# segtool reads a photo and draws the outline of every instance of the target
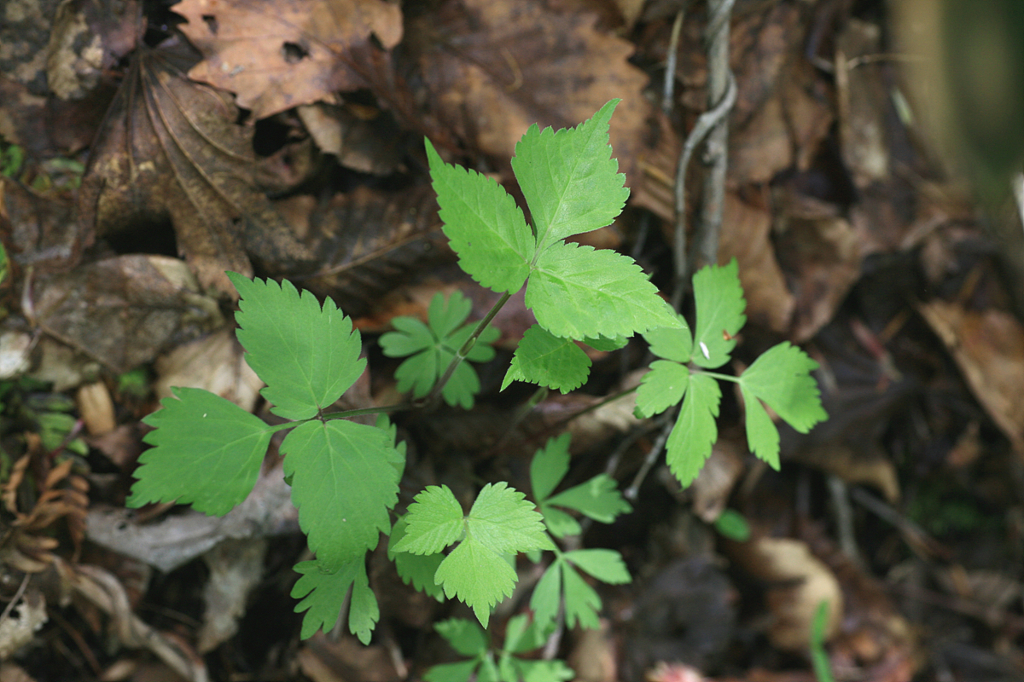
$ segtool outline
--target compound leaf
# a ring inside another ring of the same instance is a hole
[[[295,607],[295,613],[305,611],[301,631],[301,639],[308,639],[320,628],[326,633],[333,629],[340,615],[350,588],[352,589],[348,618],[349,630],[365,645],[369,644],[372,631],[379,618],[379,609],[374,593],[369,587],[364,556],[342,564],[339,569],[333,572],[326,571],[319,561],[302,561],[293,568],[301,576],[291,591],[291,597],[302,600]]]
[[[719,412],[719,404],[721,396],[720,387],[715,379],[704,374],[692,374],[689,381],[689,386],[676,422],[666,444],[666,460],[672,472],[685,488],[696,478],[712,450],[712,446],[717,439],[716,418]]]
[[[719,367],[726,363],[736,343],[735,337],[746,321],[744,310],[746,305],[738,275],[738,266],[735,257],[726,266],[706,266],[694,275],[693,280],[696,314],[692,360],[696,365],[710,369]]]
[[[602,549],[579,549],[565,553],[565,559],[593,577],[608,584],[625,584],[632,580],[620,553],[614,550]]]
[[[803,351],[787,342],[782,342],[764,353],[739,377],[739,383],[769,406],[783,419],[799,432],[805,433],[816,424],[827,419],[827,414],[821,404],[818,384],[809,373],[818,368],[818,364]]]
[[[173,396],[162,399],[162,408],[146,417],[143,422],[156,429],[144,436],[144,441],[153,446],[139,457],[140,465],[133,474],[137,478],[127,503],[128,507],[138,507],[150,502],[171,502],[190,503],[196,510],[213,515],[223,515],[246,498],[254,486],[272,435],[276,429],[227,400],[202,389],[188,388],[172,388]]]
[[[669,360],[658,360],[651,363],[650,369],[642,378],[636,394],[636,404],[639,414],[644,417],[649,417],[662,412],[668,408],[679,403],[683,398],[689,383],[690,371],[686,366]]]
[[[522,213],[512,197],[494,180],[467,169],[445,163],[440,157],[429,140],[425,140],[433,188],[437,194],[444,234],[449,238],[451,248],[459,255],[459,266],[480,284],[497,292],[517,292],[527,279],[536,248],[535,238]]]
[[[530,472],[531,486],[535,499],[540,503],[546,500],[569,470],[570,455],[568,449],[571,437],[569,431],[558,436],[550,438],[544,446],[536,452],[531,462]]]
[[[464,511],[448,486],[441,486],[429,486],[418,494],[404,517],[404,536],[394,544],[394,552],[408,552],[420,555],[436,554],[462,537],[465,527]]]
[[[631,512],[631,507],[621,495],[615,480],[606,474],[602,473],[595,476],[585,482],[568,489],[546,500],[546,505],[555,505],[573,509],[601,523],[611,523],[621,514]]]
[[[392,529],[388,511],[396,505],[401,458],[389,433],[376,427],[336,419],[324,422],[314,421],[301,424],[288,434],[281,445],[281,452],[285,453],[284,472],[291,482],[293,503],[299,510],[299,525],[308,537],[308,545],[326,571],[336,570],[377,545],[380,531],[386,534]]]
[[[624,187],[625,175],[618,173],[618,162],[611,157],[612,149],[609,143],[608,124],[619,99],[608,101],[591,119],[573,128],[554,131],[549,127],[541,131],[537,124],[532,125],[516,145],[512,166],[535,223],[538,249],[542,249],[566,237],[610,225],[621,212],[630,192]]]
[[[267,385],[260,393],[273,405],[272,412],[284,418],[295,420],[309,419],[335,402],[364,371],[366,360],[358,358],[361,352],[360,333],[353,329],[351,319],[343,314],[328,297],[322,307],[313,294],[305,290],[300,294],[290,282],[277,283],[272,280],[253,280],[229,271],[228,276],[240,294],[237,337],[246,351],[245,361]]]
[[[740,387],[744,402],[745,410],[745,427],[750,451],[778,471],[780,467],[779,455],[780,447],[780,438],[778,430],[758,398],[746,387],[741,384]]]
[[[525,300],[527,306],[533,310],[540,325],[555,336],[576,339],[603,336],[607,337],[628,336],[657,327],[679,327],[678,318],[635,262],[627,256],[608,250],[597,250],[589,246],[560,242],[550,246],[540,254],[528,284]]]
[[[502,391],[515,380],[536,384],[552,389],[560,390],[563,395],[581,386],[588,378],[591,361],[584,351],[571,339],[557,337],[535,323],[526,331],[515,352],[512,361],[501,386]]]

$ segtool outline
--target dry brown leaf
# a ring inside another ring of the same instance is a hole
[[[153,385],[156,397],[161,399],[172,396],[171,387],[185,387],[202,388],[231,401],[246,411],[252,411],[264,384],[243,359],[243,351],[232,329],[225,328],[195,341],[178,346],[168,353],[158,358],[155,364],[157,378]]]
[[[366,682],[397,682],[407,676],[395,670],[394,661],[385,647],[380,644],[362,646],[352,636],[343,636],[334,642],[321,632],[317,632],[314,636],[306,641],[298,653],[298,662],[303,674],[316,682],[346,682],[350,680],[360,680]]]
[[[204,610],[203,623],[199,631],[197,647],[200,653],[208,653],[233,636],[238,631],[238,621],[246,612],[250,594],[262,578],[268,543],[264,538],[238,540],[229,538],[204,554],[203,558],[209,570],[209,578],[203,588]]]
[[[67,270],[78,262],[82,250],[90,241],[89,236],[76,228],[73,212],[73,203],[58,196],[44,196],[9,178],[0,177],[0,230],[4,235],[4,243],[14,264],[20,268],[32,267],[37,273]]]
[[[183,74],[194,55],[183,49],[141,50],[136,55],[93,147],[79,199],[82,229],[102,235],[126,230],[149,229],[167,219],[174,227],[178,248],[195,270],[204,288],[213,288],[233,296],[234,290],[223,271],[230,270],[251,276],[252,270],[246,251],[247,246],[254,247],[254,255],[274,257],[271,263],[289,267],[292,262],[302,262],[310,257],[291,237],[290,230],[254,185],[254,157],[251,144],[253,128],[237,125],[238,111],[228,94],[188,80]]]
[[[878,25],[852,18],[837,38],[836,67],[836,84],[838,104],[839,128],[843,159],[856,185],[861,189],[877,181],[885,181],[890,175],[890,161],[885,118],[889,105],[890,94],[883,79],[884,64],[879,62],[862,64],[855,59],[881,52],[881,29]]]
[[[114,430],[117,425],[113,402],[109,390],[103,382],[95,382],[83,385],[77,390],[76,399],[79,412],[89,434],[93,436],[99,436]]]
[[[993,421],[1007,437],[1018,454],[1024,456],[1024,403],[1021,399],[1021,392],[1024,385],[1024,326],[1010,313],[994,309],[979,311],[966,310],[962,305],[938,299],[917,305],[917,309],[949,350],[978,401],[983,405]]]
[[[251,110],[253,117],[259,119],[296,106],[323,100],[333,102],[335,91],[348,91],[370,87],[359,56],[373,47],[374,37],[387,50],[400,43],[403,30],[401,9],[398,4],[379,0],[183,0],[173,10],[189,19],[180,29],[203,54],[205,60],[191,69],[189,77],[236,93],[238,105]]]
[[[182,261],[166,257],[137,255],[117,257],[82,266],[69,273],[41,279],[35,285],[34,309],[39,325],[48,333],[105,364],[120,374],[153,359],[169,345],[185,342],[222,325],[223,320],[216,301],[199,293],[195,279]]]
[[[644,147],[641,140],[651,108],[642,93],[648,79],[644,72],[628,63],[634,48],[630,42],[595,28],[596,15],[585,13],[560,13],[543,0],[446,0],[436,9],[410,19],[410,36],[420,36],[420,42],[410,45],[431,102],[430,114],[468,146],[507,161],[513,154],[515,144],[532,123],[558,128],[575,126],[592,115],[611,98],[622,98],[610,123],[611,142],[629,186],[634,179],[635,160]]]

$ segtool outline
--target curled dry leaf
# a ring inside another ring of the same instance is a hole
[[[202,0],[183,0],[173,10],[189,19],[180,29],[203,54],[204,60],[191,69],[188,76],[238,94],[238,105],[251,110],[253,117],[259,119],[296,106],[323,100],[333,102],[337,91],[351,91],[371,85],[360,67],[360,55],[373,48],[374,40],[388,50],[402,39],[402,13],[398,4],[379,0],[223,0],[215,4]]]
[[[142,363],[150,361],[167,346],[187,341],[224,324],[216,301],[199,293],[198,283],[183,262],[167,257],[134,255],[116,257],[82,266],[69,273],[42,278],[35,285],[34,307],[38,323],[46,332],[105,364],[116,372],[123,373]]]
[[[268,252],[274,256],[270,263],[286,267],[310,257],[290,236],[290,229],[273,210],[265,196],[254,188],[253,128],[237,125],[238,111],[228,94],[189,80],[183,74],[194,55],[180,48],[137,51],[95,143],[79,197],[80,221],[84,231],[104,235],[128,230],[153,229],[153,225],[169,220],[174,228],[178,248],[195,270],[202,285],[233,296],[235,292],[223,272],[228,269],[251,276],[252,270],[245,248],[255,241],[261,257]]]
[[[157,359],[155,366],[157,377],[153,387],[157,398],[161,399],[172,396],[171,387],[184,387],[203,388],[232,402],[247,411],[252,411],[264,384],[243,359],[243,349],[237,341],[233,330],[225,328],[195,341],[180,345]]]

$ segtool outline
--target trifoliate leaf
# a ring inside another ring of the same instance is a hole
[[[670,407],[679,403],[685,393],[689,383],[690,371],[686,366],[669,360],[658,360],[651,363],[650,369],[642,378],[636,393],[636,404],[639,414],[644,417],[649,417],[662,412]]]
[[[616,481],[606,474],[601,473],[584,482],[547,499],[545,505],[555,505],[573,509],[601,523],[612,523],[619,515],[632,511],[631,507],[620,494]]]
[[[744,311],[746,304],[739,279],[737,262],[734,258],[726,266],[706,266],[694,275],[693,283],[696,311],[696,324],[694,330],[694,342],[692,350],[692,360],[696,365],[710,369],[718,368],[727,362],[736,342],[735,337],[746,321]]]
[[[329,297],[321,306],[313,294],[305,290],[300,294],[290,282],[277,283],[272,280],[251,279],[230,271],[228,275],[240,295],[237,337],[246,351],[245,361],[267,385],[260,393],[273,405],[272,412],[284,418],[295,420],[309,419],[330,406],[355,382],[365,368],[365,359],[359,359],[361,344],[359,331],[353,329],[351,319],[343,314]]]
[[[612,100],[605,105],[589,120],[572,129],[565,129],[555,132],[549,127],[542,131],[534,123],[516,145],[512,166],[535,223],[538,247],[542,249],[561,239],[609,225],[621,212],[630,191],[624,187],[625,175],[618,173],[618,162],[611,158],[612,149],[609,143],[608,124],[618,100]]]
[[[553,548],[552,544],[544,529],[541,516],[523,494],[500,482],[486,485],[480,492],[465,522],[466,534],[461,543],[442,561],[435,576],[435,582],[443,586],[447,598],[457,597],[471,607],[479,620],[486,627],[491,610],[498,601],[511,595],[517,576],[507,557],[530,550]],[[414,510],[410,507],[408,537],[414,537],[415,520],[413,516]]]
[[[780,468],[779,454],[780,450],[780,438],[778,430],[758,398],[746,387],[740,384],[741,393],[743,397],[745,408],[745,425],[749,450],[776,470]]]
[[[598,613],[602,606],[602,602],[599,596],[570,565],[565,565],[563,569],[563,583],[566,625],[570,628],[576,627],[577,622],[582,629],[596,629],[599,625]]]
[[[610,584],[625,584],[632,580],[620,553],[614,550],[602,549],[581,549],[568,552],[563,556],[566,560],[598,580]]]
[[[535,622],[542,626],[553,623],[558,613],[561,602],[562,576],[563,562],[562,557],[558,557],[548,568],[535,587],[530,602],[530,607],[533,611]]]
[[[394,552],[409,552],[421,555],[435,554],[462,538],[465,528],[465,521],[462,507],[447,486],[429,486],[417,495],[404,518],[405,525],[403,538],[394,545]]]
[[[650,352],[659,357],[681,363],[686,363],[690,360],[693,347],[693,338],[686,320],[680,315],[676,315],[681,326],[677,328],[663,328],[653,329],[643,334],[650,346]]]
[[[589,246],[558,242],[541,253],[529,281],[525,298],[526,305],[533,310],[540,325],[555,336],[576,339],[601,336],[629,336],[659,327],[679,327],[678,318],[633,260],[627,256],[608,250],[596,250]]]
[[[130,507],[139,507],[150,502],[170,502],[176,500],[206,514],[223,515],[245,499],[253,488],[273,433],[278,430],[227,400],[204,390],[191,388],[172,388],[173,396],[162,399],[162,408],[146,417],[143,422],[156,429],[145,435],[144,441],[154,447],[141,455],[134,475],[137,479],[126,504]]]
[[[443,637],[456,652],[464,656],[477,656],[485,654],[489,647],[489,641],[487,635],[478,624],[470,620],[459,618],[451,618],[434,624],[434,630]]]
[[[568,431],[556,437],[550,438],[544,446],[536,452],[531,462],[530,470],[531,488],[535,499],[539,502],[543,502],[554,490],[568,471],[570,458],[568,449],[571,437]]]
[[[402,516],[393,526],[389,540],[388,551],[388,557],[394,562],[397,573],[404,582],[411,585],[417,590],[435,598],[439,601],[443,601],[443,590],[433,581],[437,569],[444,557],[443,553],[421,555],[408,552],[398,552],[393,548],[405,537],[407,526],[406,516]]]
[[[380,532],[388,533],[391,527],[389,511],[397,503],[398,481],[398,464],[401,458],[387,432],[377,428],[339,419],[327,421],[312,421],[298,425],[283,441],[280,451],[286,455],[283,466],[285,475],[291,478],[292,501],[299,510],[299,525],[308,537],[308,544],[325,570],[335,570],[377,545]]]
[[[438,196],[444,233],[449,238],[451,248],[459,255],[459,266],[480,284],[497,292],[517,292],[525,283],[536,248],[535,238],[520,209],[510,195],[493,180],[473,171],[444,163],[430,142],[426,139],[426,147],[433,187]]]
[[[502,391],[515,380],[537,384],[547,388],[560,390],[563,395],[581,386],[588,378],[591,362],[584,351],[571,339],[556,337],[538,325],[532,325],[525,333],[516,350],[501,387]]]
[[[764,353],[739,377],[739,383],[769,406],[798,432],[805,433],[816,424],[827,419],[827,414],[821,405],[819,387],[810,373],[819,365],[800,349],[784,341]]]
[[[712,450],[712,446],[717,439],[716,417],[718,416],[721,394],[719,386],[715,379],[704,374],[691,374],[688,388],[678,418],[666,444],[666,460],[672,472],[685,488],[696,478]]]
[[[302,575],[291,591],[292,598],[303,599],[295,607],[295,613],[306,611],[301,630],[301,639],[308,639],[320,628],[326,633],[332,630],[338,619],[350,589],[352,589],[348,620],[350,632],[356,635],[365,646],[369,644],[371,634],[379,617],[379,609],[374,593],[369,587],[364,556],[344,564],[335,572],[327,572],[318,561],[302,561],[293,568]]]

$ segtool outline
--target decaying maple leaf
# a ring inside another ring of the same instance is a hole
[[[196,58],[181,45],[176,49],[144,49],[137,52],[94,144],[79,199],[82,226],[101,235],[142,227],[169,220],[174,226],[178,249],[196,272],[202,285],[233,295],[234,290],[224,274],[225,269],[252,275],[246,247],[253,232],[278,247],[278,261],[302,262],[309,256],[290,235],[289,228],[254,185],[253,128],[237,124],[238,111],[229,94],[190,80],[183,74]]]
[[[189,71],[189,77],[237,93],[239,106],[252,110],[253,117],[259,119],[302,104],[334,100],[333,92],[353,90],[370,86],[359,66],[358,53],[373,46],[373,35],[386,50],[400,43],[403,31],[402,12],[397,4],[380,0],[185,0],[172,9],[189,20],[179,28],[202,53],[205,59]]]

